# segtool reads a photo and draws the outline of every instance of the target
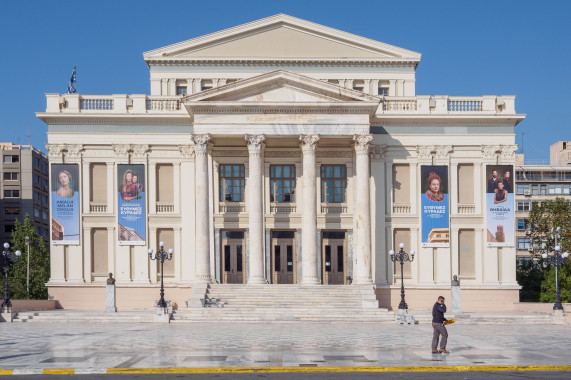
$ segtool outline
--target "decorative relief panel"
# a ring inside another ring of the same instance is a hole
[[[79,158],[81,155],[82,150],[83,152],[83,146],[82,144],[78,144],[76,145],[66,145],[67,155],[67,157],[72,158]]]
[[[353,154],[351,151],[317,151],[316,156],[319,158],[351,158]]]
[[[431,161],[432,159],[432,153],[435,149],[435,146],[431,145],[424,145],[422,146],[417,146],[416,150],[418,159],[424,161]]]
[[[190,145],[179,145],[178,147],[180,152],[184,158],[194,158],[194,147]]]
[[[500,149],[500,145],[485,145],[487,146],[482,146],[482,150],[483,158],[486,161],[496,163],[497,161],[497,153]]]
[[[502,163],[511,163],[515,162],[515,153],[518,149],[518,145],[508,145],[504,146],[501,146],[501,150],[500,159]]]
[[[294,150],[290,151],[266,151],[265,153],[265,157],[272,158],[277,158],[275,157],[284,158],[298,158],[301,156],[299,151],[297,150]],[[318,155],[319,157],[319,152]]]
[[[378,160],[382,159],[387,149],[387,145],[372,145],[370,151],[371,159]]]
[[[134,145],[132,146],[133,156],[136,158],[145,158],[147,153],[149,150],[149,145],[145,144],[140,144],[142,145]]]
[[[436,160],[443,161],[448,161],[450,157],[450,155],[453,151],[453,147],[450,145],[445,145],[441,146],[436,146],[436,154],[435,156]]]
[[[54,162],[61,161],[62,157],[62,152],[65,148],[65,144],[47,144],[45,145],[48,150],[49,154],[49,160]]]
[[[131,148],[131,145],[127,144],[115,144],[113,145],[113,149],[114,151],[116,156],[122,158],[128,158],[129,156],[129,152]]]

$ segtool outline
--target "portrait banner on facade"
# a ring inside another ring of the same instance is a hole
[[[51,202],[52,214],[51,218],[52,230],[52,243],[55,245],[80,245],[80,221],[79,164],[51,164]]]
[[[487,245],[498,247],[514,246],[515,238],[514,204],[513,165],[488,165],[486,168],[486,193],[487,225]]]
[[[117,169],[118,197],[118,239],[119,245],[146,245],[146,227],[145,166],[142,164],[118,164]]]
[[[448,185],[448,166],[422,166],[421,167],[421,214],[422,236],[422,247],[449,247],[450,242],[449,239],[450,234],[449,227],[449,208]]]

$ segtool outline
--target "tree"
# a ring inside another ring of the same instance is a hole
[[[27,213],[23,223],[16,219],[12,236],[12,251],[20,250],[22,253],[18,261],[10,267],[9,278],[9,286],[12,299],[47,299],[48,294],[46,284],[49,279],[50,262],[49,261],[49,254],[44,240],[35,233],[35,228],[30,217]],[[30,258],[29,289],[29,298],[27,291],[27,262],[28,258],[25,240],[26,235],[29,237]]]
[[[559,227],[559,238],[556,243],[561,247],[561,252],[571,250],[571,214],[570,205],[564,198],[557,198],[554,200],[545,201],[540,204],[535,204],[530,212],[529,223],[529,233],[533,250],[532,257],[544,265],[548,265],[546,261],[541,258],[541,254],[545,251],[552,253],[556,244],[554,231]],[[542,302],[555,302],[555,267],[548,267],[543,271],[543,280],[540,287],[540,295],[539,300]],[[567,302],[571,301],[571,266],[568,262],[559,268],[559,284],[561,292],[561,298],[562,302]],[[522,284],[524,289],[531,284]]]

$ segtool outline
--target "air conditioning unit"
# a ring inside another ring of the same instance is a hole
[[[531,194],[532,193],[528,190],[529,191],[524,191],[524,195],[526,196],[530,196]]]

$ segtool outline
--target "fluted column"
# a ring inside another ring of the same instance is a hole
[[[372,263],[371,252],[371,229],[370,206],[370,161],[369,152],[370,144],[373,139],[371,135],[354,136],[355,145],[356,159],[355,207],[354,214],[356,228],[354,242],[354,279],[353,284],[371,284],[372,280],[371,267]]]
[[[264,198],[263,193],[262,172],[263,168],[262,155],[265,139],[264,135],[246,135],[245,138],[248,145],[249,157],[248,196],[248,202],[247,206],[249,217],[249,227],[248,242],[249,246],[248,257],[249,263],[248,284],[266,284],[263,257],[264,238],[263,223],[263,202]]]
[[[302,142],[301,146],[303,154],[303,199],[302,222],[302,279],[301,283],[304,285],[312,285],[319,284],[319,280],[317,266],[317,221],[316,214],[317,210],[316,199],[316,156],[315,152],[319,136],[317,135],[301,135],[300,139]]]
[[[209,134],[203,135],[193,135],[192,139],[194,143],[195,155],[196,206],[195,209],[196,227],[195,250],[195,261],[196,265],[195,272],[195,282],[200,283],[210,283],[212,280],[210,272],[210,249],[209,196],[208,165],[208,154],[210,147],[210,142],[211,138]]]

